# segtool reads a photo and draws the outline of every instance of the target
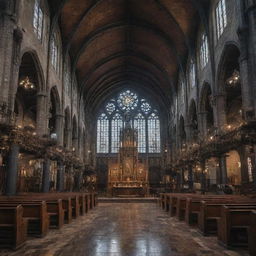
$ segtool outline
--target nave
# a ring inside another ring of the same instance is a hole
[[[195,228],[188,227],[185,223],[178,221],[175,217],[171,217],[165,212],[160,210],[156,203],[140,203],[136,202],[126,203],[101,203],[85,216],[81,216],[70,224],[65,226],[60,230],[51,230],[46,237],[42,238],[31,239],[20,249],[16,251],[1,251],[0,256],[69,256],[73,255],[78,256],[160,256],[194,256],[198,255],[217,256],[230,255],[228,256],[248,255],[246,251],[240,250],[233,251],[225,249],[217,243],[217,239],[211,236],[207,237],[203,237]]]

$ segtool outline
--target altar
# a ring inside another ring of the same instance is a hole
[[[137,146],[138,136],[137,131],[131,128],[128,122],[123,129],[120,134],[120,145],[117,159],[109,159],[108,168],[108,194],[112,196],[119,197],[143,197],[147,195],[149,190],[148,181],[148,165],[146,159],[139,159]]]

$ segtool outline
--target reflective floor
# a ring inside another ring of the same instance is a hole
[[[229,255],[233,256],[240,255],[249,255],[245,252],[241,251],[233,251],[227,250],[218,245],[215,237],[204,237],[198,233],[196,229],[188,228],[186,224],[178,221],[174,218],[171,218],[154,203],[102,203],[87,215],[78,219],[69,225],[65,225],[63,229],[51,231],[45,238],[29,240],[24,247],[15,252],[5,251],[1,251],[0,256],[16,256],[20,255],[25,256],[115,256],[172,256],[184,255],[188,256],[203,255],[217,255]]]

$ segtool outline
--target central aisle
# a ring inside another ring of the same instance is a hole
[[[16,256],[20,255],[27,256],[117,256],[166,256],[183,255],[187,256],[204,255],[210,256],[214,255],[218,256],[223,255],[246,255],[248,254],[225,250],[218,245],[215,237],[203,237],[194,229],[189,229],[184,223],[178,222],[175,218],[171,218],[154,203],[100,203],[98,207],[85,216],[75,221],[69,225],[65,225],[63,229],[51,231],[45,238],[30,240],[23,248],[16,252],[8,253],[0,253],[0,255]]]

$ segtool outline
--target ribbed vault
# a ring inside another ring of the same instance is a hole
[[[62,33],[65,53],[69,53],[71,57],[73,70],[77,76],[81,94],[85,99],[86,104],[96,110],[101,103],[112,93],[128,86],[142,91],[152,97],[164,109],[170,102],[172,93],[176,90],[177,71],[184,66],[186,58],[192,50],[195,39],[195,32],[199,22],[205,20],[204,13],[208,0],[80,0],[58,0],[49,2],[52,12],[55,17],[51,28],[59,22]]]

